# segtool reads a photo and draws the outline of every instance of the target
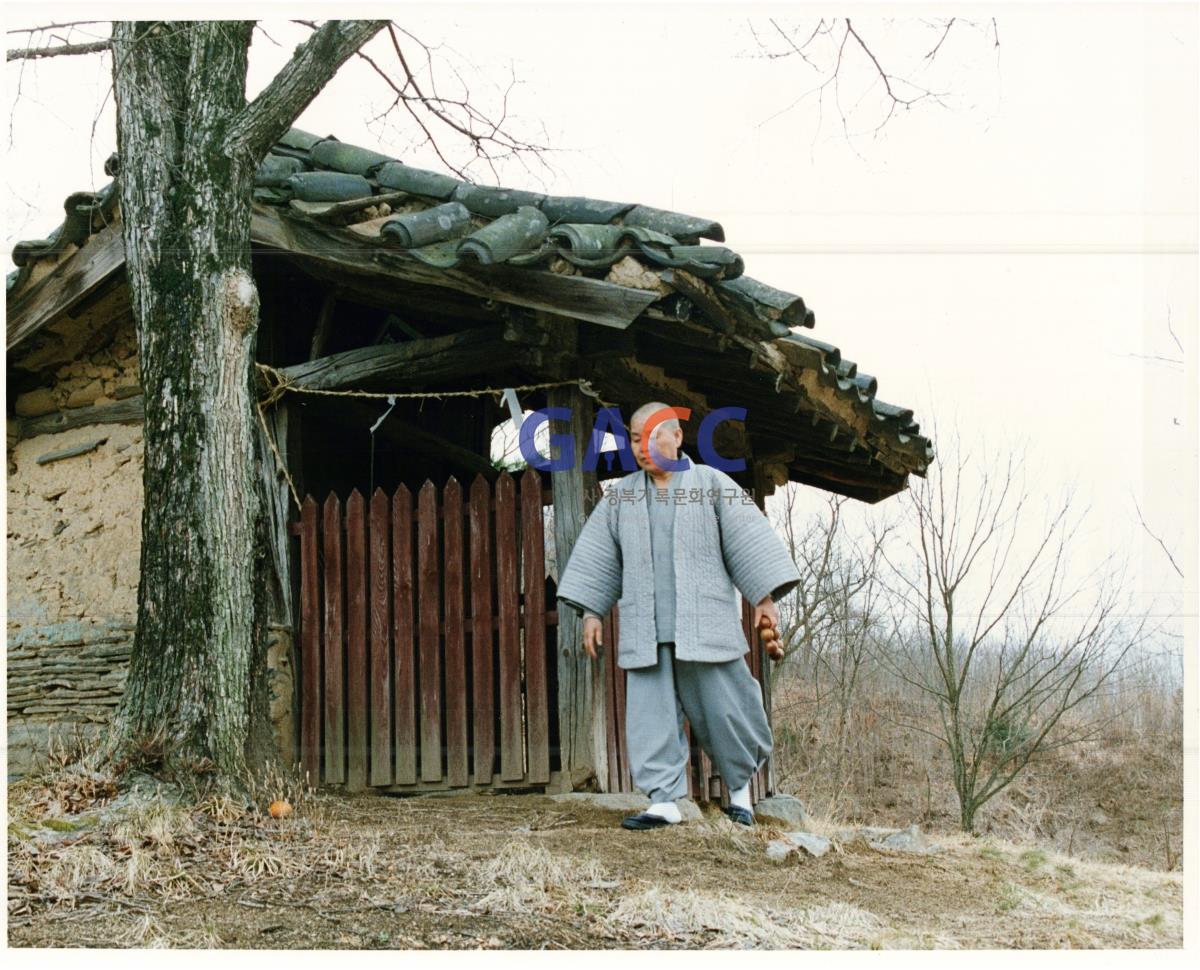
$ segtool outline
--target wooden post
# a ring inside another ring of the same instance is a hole
[[[394,761],[392,743],[392,667],[390,629],[391,621],[391,571],[390,500],[382,489],[377,488],[370,497],[369,514],[369,592],[370,684],[369,689],[370,711],[370,785],[379,786],[394,782]]]
[[[265,432],[261,424],[256,428],[260,442],[262,495],[266,504],[265,515],[271,558],[271,571],[274,581],[269,591],[268,621],[276,636],[285,638],[273,661],[284,668],[280,673],[294,672],[298,668],[295,632],[297,586],[294,580],[299,571],[289,530],[293,515],[293,497],[285,475],[270,447],[273,442],[286,470],[291,460],[292,424],[290,411],[281,400],[264,415]],[[299,693],[294,676],[274,677],[271,691],[290,691],[287,706],[289,714],[288,723],[280,725],[274,740],[282,763],[289,768],[295,765],[299,733],[298,706]],[[316,785],[320,780],[313,774],[311,781]]]
[[[364,789],[367,783],[369,722],[368,718],[369,688],[368,651],[368,589],[366,511],[363,495],[356,489],[351,492],[346,504],[345,519],[345,603],[347,731],[347,755],[346,788],[354,792]]]
[[[418,694],[420,706],[420,779],[426,782],[441,782],[443,775],[441,755],[442,741],[441,609],[438,594],[442,561],[439,539],[437,497],[436,487],[427,478],[417,495],[417,564],[418,594],[417,615],[418,637]]]
[[[413,497],[408,488],[401,483],[392,499],[392,544],[393,662],[394,706],[393,710],[395,769],[395,779],[398,784],[415,784],[417,780],[417,748],[418,744],[416,682],[417,617],[414,594],[417,587],[414,552],[417,536]]]
[[[319,508],[312,496],[305,499],[301,517],[301,588],[299,597],[302,635],[300,708],[301,724],[301,762],[307,783],[315,787],[322,783],[321,762],[321,699],[322,689],[321,672],[320,607],[319,603],[320,589],[318,544],[318,526]]]
[[[336,304],[336,294],[332,288],[325,291],[322,304],[315,322],[309,357],[310,361],[323,356],[329,333],[334,309]]]
[[[443,488],[443,547],[444,577],[443,638],[445,689],[445,722],[447,757],[447,781],[451,787],[465,787],[469,784],[468,721],[467,693],[468,685],[465,649],[464,602],[464,519],[461,485],[451,476]]]
[[[533,784],[548,783],[550,779],[549,725],[549,703],[547,685],[545,578],[545,547],[543,514],[542,481],[539,473],[530,467],[521,474],[518,489],[523,574],[522,617],[524,653],[525,719],[528,780]]]
[[[501,778],[507,782],[525,778],[522,718],[518,554],[515,485],[511,475],[505,471],[496,482],[495,528],[496,580],[498,619]]]
[[[594,775],[601,790],[608,791],[607,724],[603,690],[605,664],[615,663],[611,642],[605,641],[606,653],[593,662],[582,652],[582,618],[570,607],[559,610],[557,653],[559,738],[564,785],[575,789]],[[551,421],[552,434],[568,432],[573,438],[573,460],[569,469],[552,473],[556,564],[559,577],[586,520],[596,501],[598,482],[595,472],[584,472],[582,462],[594,422],[593,402],[576,386],[565,386],[548,389],[548,405],[570,409],[570,421]]]
[[[344,661],[343,527],[340,501],[335,493],[330,493],[323,506],[322,536],[324,547],[323,563],[324,571],[324,628],[322,638],[325,650],[323,687],[324,707],[325,767],[323,781],[333,784],[341,784],[345,782],[344,682],[343,677]]]
[[[772,724],[772,678],[774,661],[767,657],[756,631],[752,631],[751,640],[754,649],[758,652],[761,665],[761,679],[764,697],[764,704],[769,724]],[[773,483],[768,476],[764,463],[757,461],[752,461],[752,479],[755,502],[766,514],[766,498],[768,487],[773,491]],[[767,761],[767,795],[775,793],[775,761],[773,753]]]

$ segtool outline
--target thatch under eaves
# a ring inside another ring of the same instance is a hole
[[[384,154],[292,129],[258,168],[252,219],[255,275],[264,299],[258,358],[303,387],[434,391],[582,378],[625,413],[650,398],[692,408],[684,445],[693,447],[701,418],[718,407],[745,406],[748,420],[724,424],[716,442],[722,455],[752,459],[761,477],[742,481],[770,488],[791,480],[874,503],[904,488],[908,473],[924,474],[934,452],[908,410],[876,398],[877,382],[833,345],[806,336],[816,320],[802,299],[744,275],[743,258],[724,244],[724,229],[714,221],[647,206],[475,185],[405,164]],[[7,289],[10,395],[38,384],[50,370],[87,346],[90,329],[129,313],[115,180],[98,193],[77,193],[66,199],[66,219],[48,239],[18,242]],[[415,406],[397,411],[391,443],[434,452],[451,472],[487,469],[486,406],[475,431],[457,437],[448,430],[466,411],[429,421],[429,410]],[[358,401],[313,398],[312,408],[330,428],[342,419],[378,416]],[[138,405],[124,400],[114,405],[128,421]],[[86,416],[64,414],[57,427],[74,426]],[[522,403],[538,407],[545,399],[532,393]],[[115,156],[105,170],[119,178]]]

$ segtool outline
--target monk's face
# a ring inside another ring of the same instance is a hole
[[[673,461],[678,459],[679,452],[683,438],[682,428],[667,429],[662,423],[656,424],[652,430],[654,442],[643,445],[643,434],[647,418],[653,419],[656,415],[649,415],[644,418],[637,418],[630,424],[630,441],[638,466],[647,471],[662,470],[654,461],[654,454]]]

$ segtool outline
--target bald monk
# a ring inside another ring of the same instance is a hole
[[[647,810],[622,820],[625,829],[644,830],[680,823],[677,800],[688,795],[689,746],[683,727],[685,715],[697,740],[717,768],[730,793],[729,817],[740,824],[754,825],[749,780],[766,761],[774,744],[759,685],[743,659],[748,647],[741,620],[739,593],[754,605],[754,628],[767,623],[778,631],[777,601],[799,583],[800,575],[782,539],[736,482],[723,471],[694,463],[682,449],[683,431],[670,408],[658,401],[637,408],[628,427],[639,469],[623,477],[589,515],[562,573],[556,598],[583,614],[582,649],[593,659],[602,645],[601,617],[619,605],[621,629],[617,665],[626,671],[626,741],[633,784],[651,800]],[[772,655],[783,646],[774,641]]]

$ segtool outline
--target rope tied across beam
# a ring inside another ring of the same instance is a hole
[[[357,390],[316,389],[297,384],[277,369],[258,362],[256,366],[268,385],[268,392],[260,401],[261,406],[271,406],[287,393],[379,399],[406,399],[472,397],[491,395],[501,399],[506,388],[493,387],[465,390],[406,392],[376,392]],[[613,406],[610,402],[604,401],[588,380],[579,378],[522,385],[508,388],[518,392],[531,391],[572,385],[578,386],[583,393],[595,399],[604,406]]]
[[[266,422],[265,408],[273,405],[288,393],[390,400],[393,404],[397,399],[415,399],[495,396],[500,402],[506,390],[521,392],[568,386],[578,386],[581,392],[597,400],[602,406],[611,407],[611,403],[603,400],[588,380],[581,378],[521,385],[505,389],[493,387],[465,390],[413,392],[378,392],[355,390],[314,389],[297,384],[277,369],[262,363],[255,364],[267,385],[267,392],[257,403],[258,417],[268,444],[275,458],[277,467],[286,479],[297,508],[301,507],[300,497]]]

